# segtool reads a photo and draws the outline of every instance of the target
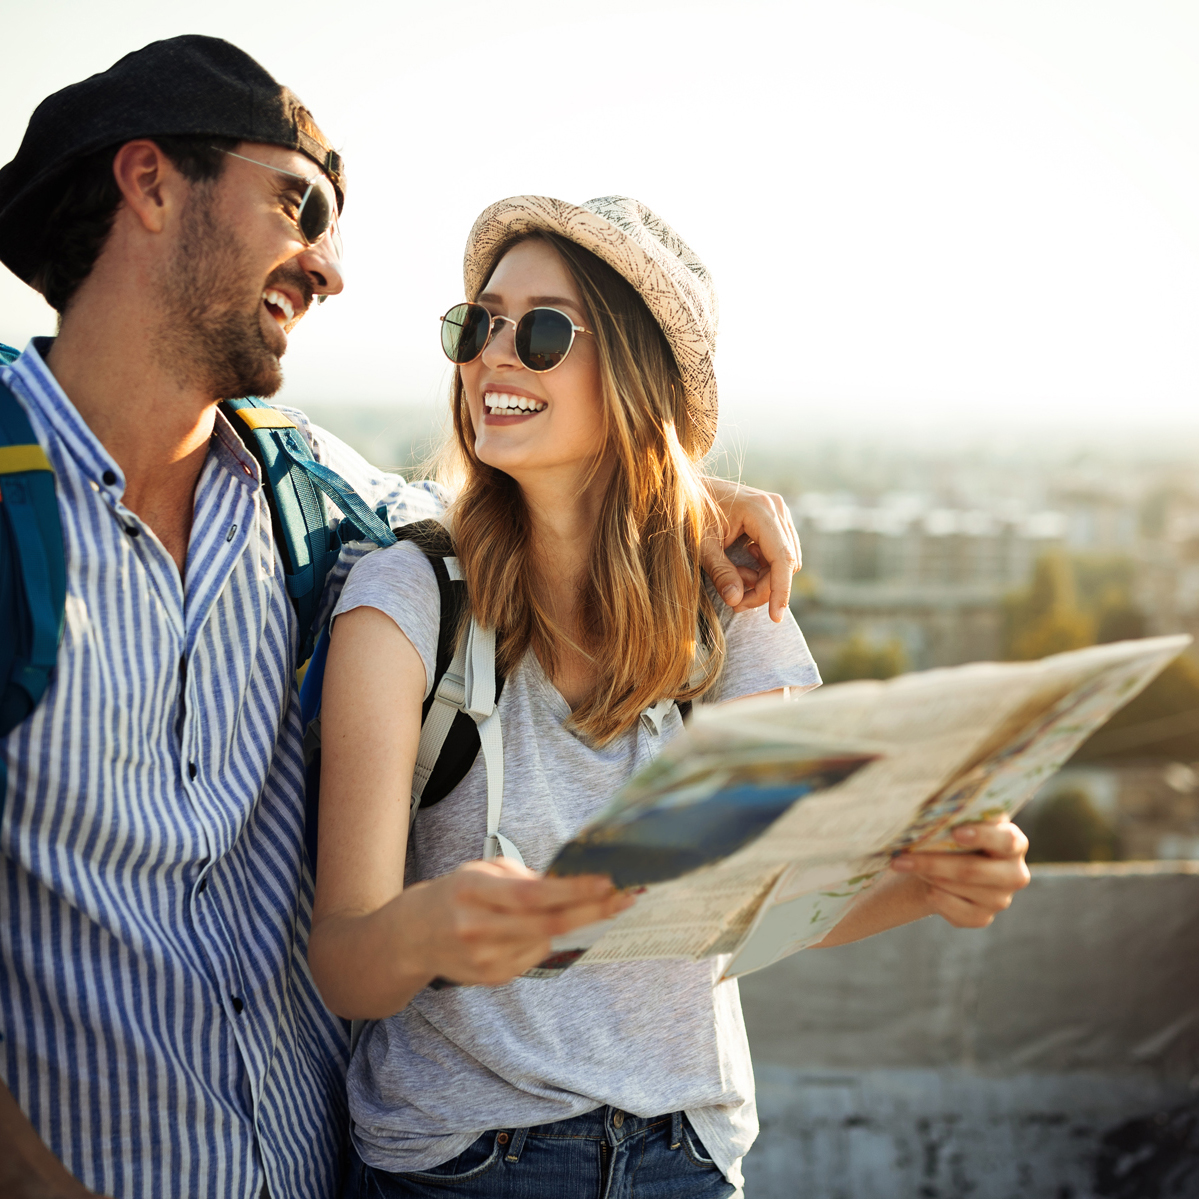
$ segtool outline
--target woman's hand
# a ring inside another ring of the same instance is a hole
[[[407,930],[404,949],[414,961],[426,962],[435,974],[459,983],[493,985],[508,982],[551,954],[551,938],[617,914],[632,904],[633,899],[616,890],[609,879],[600,877],[540,878],[524,867],[499,857],[494,862],[468,862],[447,875],[408,887],[395,902],[404,910],[400,926]]]
[[[970,853],[934,852],[913,852],[898,856],[892,863],[892,869],[922,884],[929,908],[957,928],[981,928],[990,925],[996,915],[1010,906],[1015,893],[1029,884],[1030,874],[1025,860],[1029,840],[1017,825],[1007,820],[997,823],[975,823],[963,825],[954,831],[954,840]]]
[[[1024,858],[1029,845],[1026,836],[1011,820],[961,825],[953,834],[958,844],[972,852],[964,853],[928,851],[902,854],[863,892],[818,947],[837,947],[937,913],[957,928],[984,928],[1011,905],[1014,894],[1031,880]]]
[[[780,621],[789,601],[792,577],[801,567],[801,552],[798,534],[787,506],[780,495],[709,476],[706,485],[724,520],[725,529],[711,528],[699,551],[703,567],[728,605],[738,611],[745,611],[769,601],[771,620]],[[743,535],[749,539],[751,552],[759,564],[759,570],[736,566],[725,553],[725,549]]]

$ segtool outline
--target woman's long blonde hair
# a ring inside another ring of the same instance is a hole
[[[691,699],[705,691],[719,674],[724,658],[724,634],[702,580],[698,550],[705,527],[717,517],[699,471],[693,428],[675,361],[663,333],[633,287],[599,257],[550,231],[514,239],[496,253],[495,264],[519,241],[537,237],[554,246],[579,288],[598,350],[603,404],[603,446],[597,447],[596,469],[607,450],[615,464],[602,501],[577,615],[582,649],[597,665],[598,683],[573,714],[572,727],[599,746],[636,723],[643,710],[661,698]],[[454,542],[476,620],[498,631],[497,665],[508,674],[532,646],[549,675],[554,676],[560,646],[569,639],[539,601],[529,513],[517,482],[479,460],[460,371],[455,370],[451,402],[454,436],[441,463],[441,476],[460,490],[450,513]]]

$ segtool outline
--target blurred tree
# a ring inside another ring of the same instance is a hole
[[[1160,758],[1186,762],[1199,760],[1199,666],[1191,656],[1184,655],[1171,662],[1154,681],[1080,747],[1073,760]]]
[[[1086,554],[1072,556],[1079,608],[1093,616],[1096,622],[1095,641],[1104,643],[1146,636],[1146,619],[1133,598],[1137,566],[1132,559],[1124,555],[1100,554]]]
[[[1078,606],[1073,566],[1062,552],[1052,552],[1038,559],[1030,587],[1005,597],[1004,606],[1006,655],[1009,659],[1028,660],[1093,644],[1095,637],[1095,619]]]
[[[1062,789],[1034,807],[1025,810],[1017,820],[1029,839],[1030,847],[1027,857],[1028,862],[1065,862],[1110,861],[1115,859],[1116,837],[1113,828],[1095,809],[1087,793],[1082,788],[1073,787]]]
[[[1146,619],[1140,609],[1130,604],[1112,604],[1102,609],[1099,616],[1095,640],[1100,644],[1139,638],[1146,636]]]
[[[856,633],[843,643],[834,660],[831,668],[822,672],[825,683],[830,683],[861,679],[888,679],[907,670],[907,657],[902,643],[895,638],[881,644],[870,642]]]

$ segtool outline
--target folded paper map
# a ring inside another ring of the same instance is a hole
[[[549,978],[571,964],[727,955],[724,978],[747,973],[820,941],[897,852],[913,847],[961,850],[948,834],[960,823],[1014,814],[1110,715],[1138,694],[1191,640],[1182,634],[1099,646],[1026,663],[983,663],[824,687],[789,702],[770,697],[694,709],[687,727],[558,853],[550,874],[602,873],[639,892],[637,904],[617,917],[555,940],[553,956],[530,974]]]

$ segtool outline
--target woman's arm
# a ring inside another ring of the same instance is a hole
[[[1008,908],[1016,891],[1028,885],[1030,874],[1024,860],[1029,842],[1019,827],[1009,821],[965,824],[954,831],[955,840],[970,853],[903,853],[853,903],[845,916],[816,947],[834,947],[852,942],[937,913],[957,928],[986,928],[998,913]]]
[[[465,983],[497,984],[508,981],[549,955],[551,937],[613,914],[629,904],[605,878],[542,879],[505,860],[469,863],[440,878],[403,888],[411,783],[419,738],[426,673],[419,653],[391,618],[375,608],[362,607],[340,615],[334,625],[323,686],[321,799],[318,836],[318,867],[309,960],[314,978],[329,1009],[346,1018],[382,1018],[397,1012],[437,975]]]

